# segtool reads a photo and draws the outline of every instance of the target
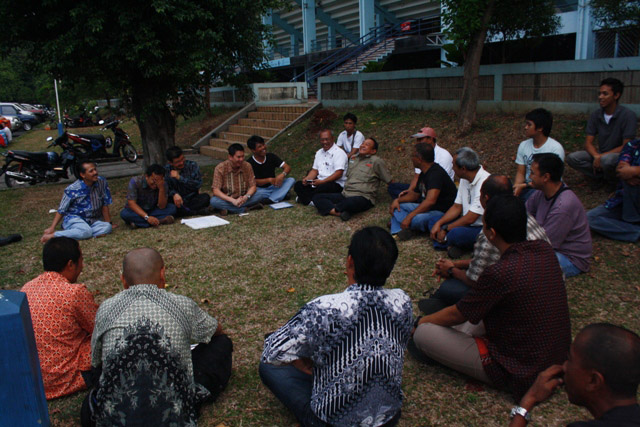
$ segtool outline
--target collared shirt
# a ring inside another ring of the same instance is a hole
[[[255,157],[256,156],[251,156],[247,162],[251,165],[254,173],[255,179],[275,178],[275,168],[283,168],[285,164],[276,154],[272,153],[267,153],[263,162],[259,162]],[[259,186],[264,188],[268,187],[272,184],[267,183]]]
[[[623,148],[618,161],[628,163],[632,166],[640,166],[640,138],[628,142]],[[613,196],[605,202],[605,208],[611,209],[621,204],[623,200],[623,181],[620,180]]]
[[[500,258],[500,250],[490,242],[486,237],[482,230],[478,235],[473,248],[472,258],[465,275],[472,281],[477,281],[485,268],[496,263]],[[551,243],[544,229],[540,226],[532,215],[528,214],[527,223],[527,241],[542,240]]]
[[[243,161],[240,168],[234,171],[232,161],[226,160],[215,167],[212,188],[218,189],[228,196],[235,198],[245,195],[250,187],[255,186],[255,178],[253,170],[249,162]]]
[[[608,124],[604,117],[604,109],[600,108],[591,114],[587,123],[586,134],[592,136],[597,136],[598,142],[598,152],[603,153],[609,151],[621,145],[624,139],[635,139],[637,128],[637,119],[635,113],[623,106],[617,105],[616,109]]]
[[[90,225],[103,218],[102,213],[102,207],[112,204],[112,200],[109,188],[106,180],[102,177],[98,177],[98,181],[90,187],[85,184],[83,180],[77,180],[65,189],[58,209],[58,213],[64,216],[64,223],[73,217],[78,217],[82,219]]]
[[[129,183],[127,191],[126,200],[134,200],[144,211],[149,212],[156,208],[158,204],[159,193],[159,189],[152,189],[148,184],[145,176],[143,174],[142,176],[132,177]],[[166,180],[164,182],[165,194],[168,194],[168,184]],[[129,204],[125,202],[125,209]]]
[[[359,149],[359,148],[365,139],[364,135],[360,131],[356,130],[352,135],[348,136],[346,130],[340,133],[335,144],[339,147],[343,147],[346,154],[351,153],[352,149],[355,148]]]
[[[390,173],[384,161],[376,155],[370,155],[365,157],[358,155],[350,160],[347,172],[347,178],[342,195],[346,197],[362,196],[369,200],[373,204],[375,204],[379,187],[381,182],[388,184],[392,178]]]
[[[484,210],[480,202],[480,190],[483,183],[491,174],[485,170],[480,166],[472,182],[465,179],[460,179],[457,196],[454,203],[462,205],[462,215],[464,216],[470,211],[479,215],[475,222],[470,226],[482,226],[482,217]]]
[[[91,344],[92,350],[91,365],[102,368],[96,400],[98,425],[125,425],[129,422],[141,420],[127,420],[136,410],[136,403],[151,405],[146,412],[145,425],[196,425],[197,406],[211,394],[205,388],[194,381],[190,344],[194,342],[209,342],[218,327],[218,321],[203,311],[191,298],[174,294],[151,284],[139,284],[128,288],[102,303],[96,316],[96,324]],[[153,388],[149,390],[149,381],[153,381]]]
[[[45,391],[46,398],[51,399],[70,394],[85,388],[85,383],[80,372],[89,370],[91,365],[91,336],[98,307],[92,295],[83,284],[72,284],[63,276],[56,272],[44,272],[23,286],[21,290],[27,295]]]
[[[640,426],[640,407],[637,403],[632,405],[614,407],[603,414],[600,418],[592,420],[575,422],[568,424],[568,427],[636,427]]]
[[[332,425],[359,426],[375,426],[385,424],[400,410],[402,403],[401,383],[404,354],[412,326],[412,309],[410,297],[401,289],[387,289],[367,285],[353,284],[341,293],[319,297],[306,304],[292,319],[266,339],[262,359],[263,363],[284,364],[303,357],[313,360],[313,385],[311,399],[311,409],[322,420]]]
[[[561,190],[568,187],[563,185],[560,189],[561,193],[547,199],[542,191],[536,190],[528,199],[526,203],[527,211],[535,217],[537,221],[544,229],[554,249],[567,257],[575,267],[584,272],[588,271],[592,252],[592,239],[585,210],[581,202],[571,189]]]
[[[342,170],[343,172],[342,176],[337,180],[335,182],[343,187],[346,181],[346,175],[348,164],[348,156],[344,151],[335,144],[333,144],[330,149],[326,151],[322,148],[316,152],[312,168],[318,171],[318,179],[323,180],[330,176],[338,170]]]
[[[453,158],[451,154],[445,149],[436,144],[435,143],[434,152],[434,161],[438,164],[445,170],[453,182],[455,175],[453,169]],[[414,168],[414,172],[417,174],[421,174],[421,170],[418,168]]]
[[[202,175],[199,167],[196,162],[189,160],[185,160],[183,169],[179,171],[180,177],[179,179],[173,178],[170,175],[171,170],[177,170],[170,165],[165,165],[165,180],[168,184],[169,190],[168,197],[172,198],[177,193],[184,199],[188,199],[198,194],[199,190],[202,185]]]
[[[533,383],[539,372],[554,364],[562,364],[566,359],[571,341],[571,331],[567,296],[561,268],[552,247],[547,242],[536,240],[512,244],[502,255],[498,262],[486,268],[476,284],[456,305],[465,318],[474,325],[483,320],[486,332],[486,343],[490,357],[482,363],[486,373],[496,386],[509,388],[519,400]]]

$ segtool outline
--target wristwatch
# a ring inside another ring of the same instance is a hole
[[[529,412],[524,408],[519,406],[516,406],[512,408],[510,415],[510,419],[514,418],[517,414],[523,417],[527,423],[531,421],[531,416]]]
[[[145,215],[144,218],[145,221],[148,221],[149,217],[149,215]]]
[[[456,267],[450,267],[447,271],[448,276],[451,278],[453,277],[453,269]]]

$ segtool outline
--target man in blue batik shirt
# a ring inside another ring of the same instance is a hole
[[[40,242],[44,243],[54,237],[67,237],[80,240],[103,236],[112,232],[111,218],[108,206],[113,202],[106,179],[98,175],[96,164],[90,161],[83,161],[78,166],[81,179],[77,180],[65,189],[62,199],[51,226],[44,231]],[[63,231],[55,231],[56,226],[62,221]]]
[[[349,287],[343,292],[319,297],[308,303],[282,327],[266,338],[259,370],[262,381],[295,416],[303,426],[324,426],[328,425],[386,427],[396,425],[400,417],[402,402],[402,373],[404,354],[412,326],[412,307],[410,297],[400,289],[383,289],[384,285],[393,268],[398,255],[396,243],[388,232],[378,227],[367,227],[356,232],[352,237],[346,261],[346,271]]]

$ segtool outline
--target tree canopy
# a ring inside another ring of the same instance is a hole
[[[20,46],[27,52],[33,65],[53,77],[80,84],[106,85],[131,101],[131,106],[141,131],[146,164],[164,161],[164,149],[174,144],[175,114],[189,112],[193,100],[201,99],[199,89],[209,86],[213,80],[226,78],[239,70],[251,69],[263,61],[262,41],[265,28],[261,22],[261,17],[269,7],[278,7],[278,0],[112,0],[108,2],[93,1],[51,0],[44,2],[25,2],[18,0],[6,0],[3,12],[5,22],[12,22],[11,31],[7,31],[8,38],[0,40],[0,46],[5,54],[13,47]]]
[[[590,5],[593,9],[593,16],[598,24],[605,28],[612,28],[631,27],[640,28],[640,0],[591,0]]]

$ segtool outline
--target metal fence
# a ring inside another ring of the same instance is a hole
[[[640,34],[640,29],[636,28],[623,28],[619,29],[608,29],[595,32],[595,43],[594,58],[613,58],[639,56]]]

